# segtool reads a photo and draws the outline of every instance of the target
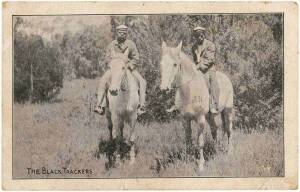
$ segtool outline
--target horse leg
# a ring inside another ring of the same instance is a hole
[[[229,147],[231,133],[233,124],[232,122],[233,120],[233,109],[229,108],[225,109],[224,109],[223,113],[222,111],[225,120],[225,124],[224,128],[227,135],[228,141],[228,145]]]
[[[222,134],[223,132],[222,137],[223,139],[226,133],[227,120],[226,119],[226,112],[225,114],[226,110],[224,110],[221,112],[222,124]]]
[[[197,162],[199,170],[200,171],[202,171],[204,168],[204,162],[205,164],[204,155],[204,136],[203,131],[205,127],[205,117],[206,116],[202,115],[197,119],[198,126],[199,125],[197,130],[197,143],[199,151],[199,157],[197,158]]]
[[[209,119],[211,130],[212,138],[213,138],[215,143],[217,143],[218,139],[218,130],[221,126],[222,121],[221,120],[219,112],[218,114],[209,114]]]
[[[115,140],[117,139],[117,134],[118,120],[117,114],[113,113],[112,112],[110,116],[112,125],[112,131],[111,129],[112,134],[110,135],[112,135],[112,139]]]
[[[192,134],[191,126],[191,122],[190,118],[186,117],[184,117],[182,123],[185,133],[186,150],[186,153],[189,154],[192,152],[192,141],[191,132]]]
[[[112,141],[113,139],[112,131],[113,129],[113,125],[111,117],[111,114],[109,113],[108,112],[106,116],[107,118],[109,133],[109,140]]]
[[[119,155],[120,153],[122,158],[123,155],[122,145],[123,141],[123,133],[124,123],[124,119],[123,117],[119,117],[118,119],[117,134],[117,149],[119,153]]]
[[[214,119],[212,115],[213,114],[209,114],[208,121],[210,126],[212,138],[213,138],[214,142],[217,142],[217,130],[216,126],[214,122]]]
[[[124,120],[125,119],[121,116],[119,116],[117,120],[118,124],[117,125],[116,133],[118,141],[122,141],[123,137]]]
[[[135,142],[136,138],[135,131],[135,127],[137,119],[137,113],[135,113],[131,115],[130,118],[129,127],[130,125],[130,136],[129,141],[131,146],[130,151],[130,164],[134,164],[135,162],[135,155],[136,157],[135,150]]]
[[[115,113],[111,113],[112,129],[112,139],[114,140],[112,140],[115,146],[114,156],[116,157],[116,165],[118,165],[120,161],[120,153],[119,155],[120,148],[119,135],[119,119],[117,114]]]

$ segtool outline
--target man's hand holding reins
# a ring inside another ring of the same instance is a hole
[[[127,69],[128,69],[132,72],[135,68],[135,67],[131,61],[129,61],[125,64],[127,65]]]

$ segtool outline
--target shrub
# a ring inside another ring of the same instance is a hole
[[[18,102],[24,102],[30,100],[31,102],[35,102],[48,101],[55,98],[63,84],[63,70],[62,66],[58,63],[58,54],[56,50],[52,48],[48,45],[44,43],[42,37],[38,35],[25,35],[16,31],[14,38],[14,100]]]

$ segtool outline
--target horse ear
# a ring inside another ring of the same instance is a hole
[[[176,50],[177,48],[177,52],[179,56],[180,57],[182,46],[182,42],[181,40],[177,47]]]

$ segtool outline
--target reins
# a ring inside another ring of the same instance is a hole
[[[175,76],[175,83],[176,81],[175,85],[177,85],[173,88],[179,88],[184,85],[188,84],[197,77],[198,73],[197,73],[198,71],[194,74],[193,75],[188,81],[183,82],[182,80],[183,72],[183,68],[182,70],[183,66],[182,67],[183,63],[181,58],[179,61],[180,61],[179,66],[180,67],[179,74],[178,72]],[[180,83],[177,82],[179,81]]]

